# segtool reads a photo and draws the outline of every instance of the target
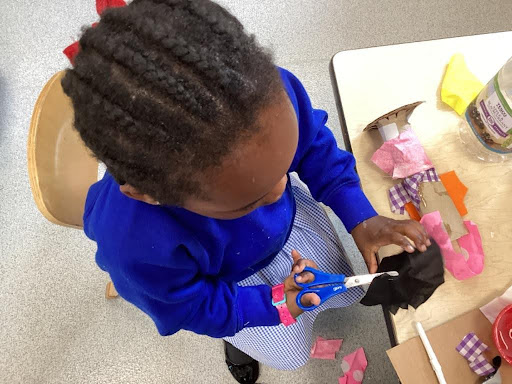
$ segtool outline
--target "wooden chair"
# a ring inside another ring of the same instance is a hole
[[[96,181],[98,176],[98,164],[84,145],[77,132],[73,128],[73,109],[70,99],[65,95],[61,86],[61,81],[64,71],[55,74],[45,85],[36,102],[31,120],[27,149],[28,163],[28,171],[32,193],[38,208],[45,218],[56,224],[79,229],[83,228],[83,217],[85,201],[89,187]],[[118,296],[113,285],[110,281],[106,289],[106,298],[112,298]]]

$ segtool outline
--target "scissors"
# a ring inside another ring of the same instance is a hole
[[[314,278],[313,282],[303,283],[297,282],[297,277],[301,274],[295,274],[294,279],[297,285],[302,288],[296,299],[297,304],[303,311],[312,311],[327,300],[336,295],[347,291],[348,288],[369,284],[377,277],[386,274],[395,277],[400,274],[396,271],[390,271],[379,273],[362,275],[347,277],[342,274],[329,274],[310,267],[305,267],[303,272],[309,272],[313,274]],[[301,300],[302,296],[308,293],[316,293],[320,298],[320,304],[306,307],[302,305]]]

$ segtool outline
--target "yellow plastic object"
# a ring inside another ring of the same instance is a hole
[[[460,115],[462,115],[466,108],[482,89],[483,85],[477,77],[471,73],[467,67],[462,54],[458,53],[453,55],[447,67],[441,86],[441,97],[442,101],[451,107]]]

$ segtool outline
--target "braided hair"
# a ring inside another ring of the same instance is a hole
[[[62,81],[64,91],[71,98],[75,113],[74,125],[85,143],[120,184],[129,183],[141,193],[147,194],[163,204],[182,205],[187,196],[206,197],[200,187],[199,177],[205,170],[217,167],[236,144],[257,132],[259,128],[255,122],[259,111],[273,101],[281,88],[278,71],[273,63],[271,55],[258,45],[253,35],[247,34],[239,21],[225,9],[210,0],[134,0],[129,6],[105,10],[97,26],[85,30],[79,42],[80,48],[72,69],[68,69]]]

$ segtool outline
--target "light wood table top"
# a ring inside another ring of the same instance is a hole
[[[421,321],[425,329],[430,329],[484,304],[500,294],[512,284],[512,162],[501,164],[484,163],[467,154],[459,138],[458,129],[460,117],[440,100],[440,86],[446,65],[453,54],[459,52],[463,54],[470,69],[484,83],[491,79],[512,54],[512,32],[488,34],[340,52],[334,56],[332,65],[342,107],[341,117],[347,149],[351,149],[357,160],[357,167],[365,193],[380,214],[399,219],[407,217],[391,213],[387,193],[388,189],[398,182],[385,174],[371,162],[370,158],[383,142],[378,131],[361,132],[366,125],[381,115],[402,105],[422,100],[426,102],[415,110],[410,120],[411,125],[439,173],[455,170],[460,179],[469,189],[465,202],[469,212],[464,219],[474,221],[480,229],[485,253],[485,269],[480,275],[464,281],[458,281],[446,270],[445,277],[446,281],[427,302],[417,309],[401,310],[391,318],[398,344],[416,335],[412,321]],[[379,254],[382,258],[399,252],[398,247],[384,247]]]

